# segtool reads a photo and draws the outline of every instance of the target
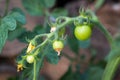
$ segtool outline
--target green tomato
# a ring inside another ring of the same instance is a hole
[[[89,25],[84,25],[80,26],[77,26],[74,31],[74,34],[77,39],[83,41],[89,39],[91,35],[92,31]]]
[[[28,55],[26,59],[27,62],[31,64],[32,63],[34,62],[34,56],[32,55]]]
[[[57,40],[53,42],[53,49],[57,51],[61,51],[63,49],[64,45],[62,41],[58,40]]]

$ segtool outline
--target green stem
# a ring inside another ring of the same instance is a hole
[[[49,34],[43,34],[39,35],[36,35],[34,39],[35,40],[39,39],[39,38],[47,36]]]
[[[37,79],[36,74],[36,59],[34,62],[34,71],[33,80],[37,80],[36,77]]]
[[[72,23],[77,19],[75,18],[82,19],[81,17],[70,18],[66,17],[65,18],[64,17],[65,21],[58,25],[57,24],[57,29],[53,32],[52,33],[48,33],[46,39],[33,50],[33,51],[31,52],[35,54],[32,54],[37,56],[39,54],[40,50],[44,49],[43,48],[49,41],[54,35],[55,37],[55,35],[60,29],[64,27],[68,24]],[[113,40],[111,35],[110,34],[102,24],[98,21],[92,21],[92,23],[96,25],[97,27],[98,25],[98,27],[105,35],[112,47],[113,43]],[[46,53],[42,53],[42,55],[40,56],[42,56],[40,61],[40,65],[42,64],[42,59],[43,61],[45,54],[46,56]],[[40,35],[42,34],[39,35],[33,39],[37,39],[41,37]],[[60,19],[55,19],[58,20]],[[38,66],[40,67],[42,66],[40,66]],[[60,18],[61,18],[61,17],[60,16]],[[63,17],[62,16],[62,18],[63,18]],[[35,77],[35,76],[34,75],[34,77]],[[34,80],[35,80],[35,79],[34,78]]]
[[[44,60],[44,55],[45,57],[46,53],[43,53],[41,56],[41,57],[37,63],[37,67],[36,70],[37,68],[36,73],[39,73],[40,69],[41,69],[43,60]],[[37,79],[39,75],[40,74],[36,74]],[[39,53],[39,52],[38,51],[38,53]]]
[[[62,23],[62,24],[58,26],[55,32],[50,33],[46,34],[49,36],[43,41],[44,42],[40,44],[31,52],[34,53],[35,53],[35,54],[33,55],[38,55],[37,51],[36,53],[34,52],[37,50],[41,48],[46,44],[47,44],[47,43],[50,39],[50,38],[54,36],[58,30],[59,30],[63,27],[64,27],[68,24],[74,21],[76,19],[74,18],[66,18],[66,21]],[[39,37],[40,36],[36,37],[39,38]],[[38,50],[38,52],[39,52],[39,51]]]
[[[5,9],[4,16],[6,16],[8,12],[8,9],[10,0],[6,0],[6,4]]]
[[[114,74],[118,67],[120,63],[120,57],[116,57],[118,58],[115,58],[109,61],[107,65],[103,75],[102,80],[113,80]]]
[[[60,23],[62,24],[58,26],[55,32],[49,33],[47,38],[46,38],[44,42],[37,46],[32,52],[33,54],[34,52],[35,51],[40,48],[47,43],[52,36],[55,36],[53,35],[57,33],[56,32],[60,30],[61,28],[66,26],[68,24],[73,22],[76,18],[67,18],[66,16],[65,21],[66,22]],[[96,25],[97,27],[98,25],[98,27],[105,35],[109,42],[112,48],[113,44],[113,40],[112,37],[108,31],[106,29],[100,22],[96,21],[92,21],[92,23]],[[39,38],[41,36],[36,37]],[[37,55],[39,53],[34,54]],[[78,18],[80,19],[79,16]]]

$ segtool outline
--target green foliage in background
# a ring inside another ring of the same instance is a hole
[[[22,25],[26,23],[25,15],[23,13],[19,8],[14,8],[14,9],[9,12],[11,13],[8,13],[5,17],[4,15],[0,22],[0,54],[1,52],[1,51],[8,37],[9,30],[10,31],[11,31],[15,30],[18,24]]]

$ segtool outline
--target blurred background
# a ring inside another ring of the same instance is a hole
[[[79,58],[78,56],[77,60],[71,60],[74,59],[76,55],[69,45],[65,46],[63,53],[66,53],[60,57],[59,63],[55,65],[53,64],[48,63],[45,59],[44,61],[44,65],[40,73],[41,75],[44,79],[42,80],[89,80],[84,78],[86,77],[86,73],[90,78],[89,79],[90,80],[98,80],[99,76],[100,78],[102,74],[105,67],[106,63],[104,60],[104,58],[110,51],[110,47],[108,42],[104,35],[97,29],[95,28],[93,28],[93,32],[91,40],[89,40],[85,42],[81,42],[79,49],[79,54],[78,52]],[[3,50],[2,49],[2,54],[0,54],[0,80],[17,80],[16,76],[18,76],[22,73],[17,73],[16,66],[16,57],[20,54],[23,49],[27,47],[27,43],[24,43],[18,40],[19,39],[15,39],[13,40],[7,40]],[[102,0],[104,1],[102,5],[97,9],[96,14],[100,20],[107,29],[112,35],[113,37],[117,34],[119,33],[120,29],[120,0]],[[50,9],[53,10],[57,8],[61,8],[67,10],[67,15],[73,17],[71,16],[76,16],[80,14],[78,13],[80,6],[83,6],[92,10],[95,10],[95,4],[98,4],[97,1],[98,0],[56,0],[55,5]],[[22,9],[25,13],[27,21],[26,25],[22,26],[28,31],[32,31],[35,27],[37,23],[39,25],[42,24],[44,21],[44,16],[31,16],[25,9],[22,4],[22,1],[20,0],[10,0],[9,9],[10,10],[14,7],[18,7]],[[5,0],[0,0],[0,14],[4,11],[5,5]],[[118,69],[115,75],[114,80],[120,80],[120,70]],[[25,32],[24,30],[21,34],[20,32],[19,38],[21,38],[20,36],[26,33]],[[70,30],[68,27],[67,32],[70,36]],[[94,78],[92,77],[90,77],[93,76],[94,74]],[[71,78],[75,77],[74,78],[74,79]],[[29,35],[32,36],[34,35]]]

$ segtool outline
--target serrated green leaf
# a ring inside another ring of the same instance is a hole
[[[2,20],[1,24],[3,24],[8,27],[9,30],[14,30],[16,27],[16,20],[12,17],[8,15],[9,16],[4,17]]]
[[[1,21],[0,30],[0,53],[5,43],[8,36],[8,30],[12,30],[10,31],[15,30],[16,26],[16,20],[12,17],[9,15],[5,16]]]
[[[8,30],[7,26],[6,26],[3,24],[1,24],[0,27],[0,54],[5,43],[8,36]]]
[[[68,15],[68,11],[66,9],[60,8],[56,8],[58,9],[54,9],[51,13],[52,16],[56,17],[63,16],[67,16]]]
[[[59,60],[59,58],[57,54],[58,53],[49,52],[51,53],[47,54],[46,58],[49,63],[53,64],[57,64]]]
[[[46,57],[47,61],[52,64],[57,64],[59,60],[59,58],[57,54],[58,53],[54,51],[52,47],[52,45],[48,45],[47,48],[46,50],[45,48],[45,53],[47,54]]]
[[[25,24],[26,22],[25,14],[23,13],[21,9],[17,8],[12,9],[12,12],[10,14],[12,17],[22,24]]]
[[[22,0],[22,3],[24,7],[31,15],[35,16],[39,16],[43,15],[43,13],[44,7],[42,3],[41,5],[41,0]]]

